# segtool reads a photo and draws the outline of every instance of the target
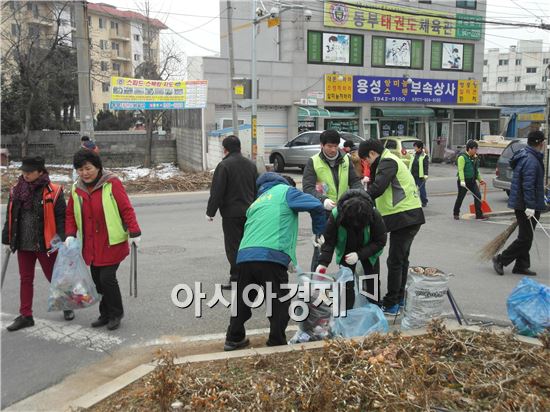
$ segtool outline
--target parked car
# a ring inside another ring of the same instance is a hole
[[[527,146],[527,139],[523,138],[524,139],[515,139],[511,141],[503,151],[499,158],[498,158],[495,172],[496,176],[493,180],[493,187],[504,190],[509,196],[513,172],[513,171],[509,164],[510,159],[512,158],[513,154]]]
[[[309,159],[320,151],[320,136],[323,131],[308,131],[300,134],[283,146],[273,148],[270,155],[269,160],[273,165],[276,172],[283,172],[286,167],[300,167],[303,171]],[[345,141],[352,141],[358,146],[364,139],[357,135],[345,132],[340,132],[341,137],[340,146],[342,148]]]
[[[414,143],[420,139],[412,136],[392,136],[379,139],[389,151],[400,158],[408,166],[411,159],[415,152]]]

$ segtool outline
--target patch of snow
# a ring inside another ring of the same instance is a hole
[[[156,177],[162,180],[171,178],[181,173],[181,171],[175,164],[171,163],[161,163],[154,171],[154,173]]]
[[[50,180],[56,182],[72,182],[72,177],[67,175],[55,174],[50,174]]]

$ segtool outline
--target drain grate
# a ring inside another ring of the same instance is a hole
[[[160,245],[162,246],[148,247],[143,247],[139,249],[139,253],[150,255],[174,255],[184,253],[186,250],[186,248],[180,246],[168,245]]]

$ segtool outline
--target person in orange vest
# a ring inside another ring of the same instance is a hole
[[[43,157],[37,156],[23,158],[21,167],[22,173],[17,183],[10,191],[5,223],[2,234],[2,242],[5,248],[9,248],[13,252],[17,251],[18,262],[20,277],[20,315],[7,327],[7,331],[14,331],[35,325],[32,310],[33,292],[33,285],[36,261],[38,260],[47,279],[51,281],[54,264],[57,256],[57,252],[49,253],[51,242],[56,234],[63,240],[65,239],[65,216],[66,206],[62,186],[51,183]],[[67,309],[64,313],[65,320],[74,320],[74,312]]]

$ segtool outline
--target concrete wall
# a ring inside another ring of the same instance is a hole
[[[172,132],[176,142],[178,166],[183,170],[190,171],[200,171],[205,169],[203,158],[203,144],[202,113],[202,109],[190,109],[186,110],[178,110],[175,116]]]
[[[144,131],[107,131],[103,132],[95,132],[94,138],[100,150],[100,154],[104,165],[110,167],[119,167],[139,165],[143,164],[146,137]],[[57,131],[32,131],[29,140],[29,155],[40,155],[45,157],[47,163],[54,164],[71,164],[74,153],[80,148],[80,133],[61,133]],[[153,135],[152,158],[153,163],[177,162],[176,141],[163,136]],[[12,160],[20,160],[20,141],[21,135],[3,135],[1,146],[8,148]]]

